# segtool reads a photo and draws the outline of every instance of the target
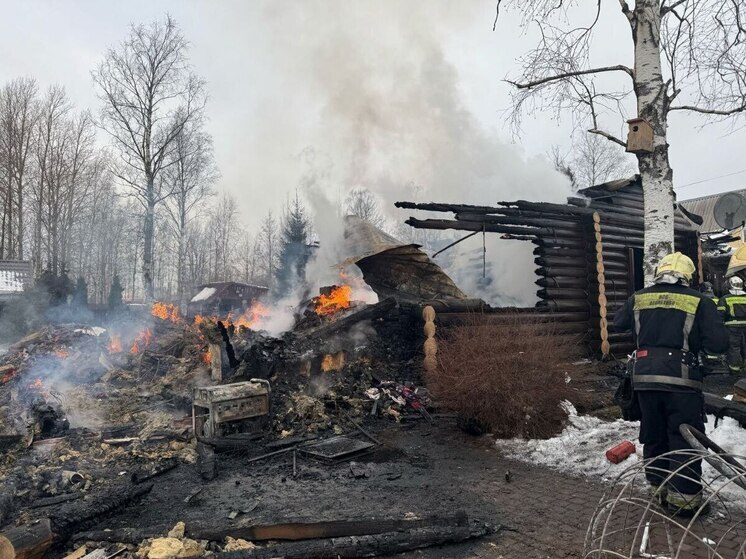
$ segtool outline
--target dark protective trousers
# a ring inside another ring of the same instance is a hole
[[[686,423],[704,433],[704,417],[703,394],[695,392],[642,391],[636,391],[642,414],[640,429],[640,442],[644,445],[643,454],[645,459],[653,459],[666,453],[691,448],[679,431],[679,425]],[[653,460],[646,468],[646,478],[651,485],[660,486],[673,471],[691,460],[691,456],[673,454],[663,459]],[[672,478],[669,485],[683,495],[697,495],[701,490],[701,460],[690,464],[681,471],[681,475],[677,475]]]
[[[744,359],[746,356],[746,327],[742,326],[727,326],[730,334],[730,343],[727,356],[729,369],[733,372],[741,372],[744,368]]]

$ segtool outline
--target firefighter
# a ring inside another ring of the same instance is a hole
[[[743,281],[739,276],[734,276],[729,279],[729,293],[723,296],[719,301],[718,308],[730,333],[730,342],[727,355],[728,367],[731,373],[741,373],[744,369],[744,360],[746,356],[746,293],[743,288]]]
[[[692,515],[702,505],[701,461],[692,461],[690,456],[674,452],[690,448],[678,430],[685,423],[704,432],[704,405],[702,391],[702,375],[697,361],[700,350],[715,354],[722,353],[727,349],[728,335],[714,303],[710,298],[689,287],[695,268],[691,259],[679,251],[663,258],[656,271],[653,285],[634,294],[616,314],[613,325],[620,331],[632,330],[637,347],[633,357],[633,387],[641,409],[640,442],[644,444],[643,456],[650,461],[646,467],[646,475],[654,496],[674,514]],[[671,475],[685,464],[678,475]],[[655,458],[670,452],[665,458]]]

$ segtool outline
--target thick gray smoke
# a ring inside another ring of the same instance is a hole
[[[392,202],[402,199],[481,204],[494,204],[501,200],[528,199],[560,202],[569,192],[569,183],[543,158],[526,159],[518,148],[489,133],[501,117],[496,106],[493,122],[478,122],[465,106],[457,69],[444,57],[445,25],[452,40],[459,27],[475,20],[475,6],[465,3],[335,2],[276,4],[267,14],[268,24],[278,28],[276,49],[277,71],[293,76],[294,83],[304,83],[305,90],[298,93],[312,107],[320,107],[318,115],[308,115],[309,145],[313,146],[315,172],[303,171],[304,182],[316,216],[316,227],[322,242],[340,230],[338,204],[350,188],[364,187],[380,195],[391,224],[401,224],[410,213],[396,210]],[[482,278],[482,235],[477,235],[446,256],[438,258],[465,291],[501,304],[530,304],[534,298],[532,246],[528,244],[500,241],[495,234],[487,235],[487,279]],[[391,225],[397,234],[421,240],[434,237]],[[435,244],[446,245],[443,235]],[[454,232],[454,238],[466,233]],[[486,27],[489,14],[484,13]]]

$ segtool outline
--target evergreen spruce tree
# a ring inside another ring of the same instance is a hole
[[[108,302],[109,310],[112,311],[120,310],[123,306],[123,299],[122,295],[124,290],[122,286],[118,275],[115,275],[113,278],[108,298]]]
[[[306,266],[310,256],[310,250],[308,245],[310,230],[309,220],[296,192],[295,199],[287,204],[283,218],[281,231],[279,264],[276,276],[276,295],[280,297],[287,295],[304,278]]]

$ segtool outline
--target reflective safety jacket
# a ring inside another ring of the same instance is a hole
[[[739,295],[733,294],[727,294],[720,299],[718,306],[718,310],[723,318],[727,326],[746,326],[746,294]]]
[[[729,344],[729,335],[713,301],[708,297],[690,288],[680,285],[669,285],[659,284],[636,292],[614,316],[614,326],[619,331],[632,330],[637,346],[634,359],[633,385],[636,390],[701,391],[703,378],[699,369],[698,356],[700,351],[715,354],[726,352]]]

